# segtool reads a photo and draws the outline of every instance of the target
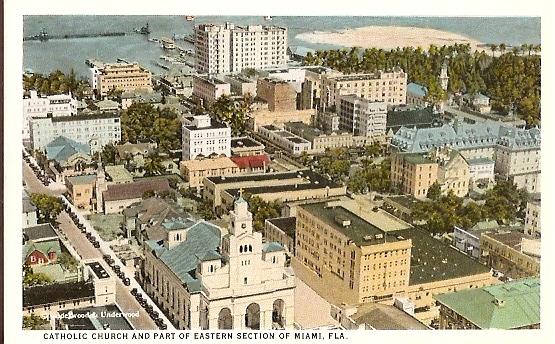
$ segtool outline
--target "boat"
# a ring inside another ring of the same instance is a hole
[[[195,18],[195,16],[193,16],[189,15],[185,17],[187,21],[193,21]]]
[[[264,16],[264,20],[267,21],[271,21],[273,19],[272,16]]]
[[[163,49],[166,49],[171,50],[176,48],[175,41],[174,41],[171,39],[166,37],[162,37],[161,39],[160,37],[160,43]]]
[[[151,33],[148,22],[147,22],[145,26],[144,26],[139,29],[135,29],[135,32],[140,34],[147,35]]]

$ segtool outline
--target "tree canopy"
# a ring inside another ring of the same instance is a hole
[[[245,134],[248,115],[251,111],[252,97],[248,94],[239,101],[235,101],[226,95],[221,96],[211,105],[210,112],[214,117],[214,119],[220,122],[225,123],[231,127],[232,135],[235,136],[240,136]]]
[[[245,197],[249,205],[249,210],[253,215],[253,227],[255,231],[263,231],[266,219],[279,217],[281,212],[282,203],[276,200],[269,202],[265,201],[261,198],[257,196],[245,195]]]
[[[506,112],[513,108],[530,126],[540,123],[541,56],[530,52],[539,52],[542,46],[528,45],[506,52],[506,45],[492,46],[492,50],[501,52],[500,56],[490,56],[483,52],[472,52],[470,44],[456,44],[442,47],[431,45],[427,51],[421,48],[405,47],[389,51],[375,48],[361,50],[357,48],[318,51],[314,54],[310,53],[305,57],[304,65],[323,65],[347,73],[368,73],[380,70],[389,70],[397,66],[402,68],[408,75],[408,81],[420,84],[428,88],[428,100],[435,104],[446,97],[440,86],[439,77],[443,64],[447,62],[449,79],[448,91],[452,93],[465,93],[474,94],[481,92],[491,97],[493,109]],[[519,54],[527,50],[528,55]]]
[[[37,207],[39,220],[41,222],[46,222],[55,223],[56,218],[63,208],[62,202],[59,197],[52,196],[45,194],[37,194],[35,193],[30,195],[31,200],[33,204]]]
[[[83,91],[90,86],[85,79],[78,79],[73,69],[72,68],[68,76],[59,70],[54,71],[47,75],[40,74],[24,75],[23,78],[23,87],[25,91],[35,90],[42,95],[65,94],[70,92],[79,99],[83,99]]]
[[[134,143],[140,142],[153,141],[157,142],[159,148],[163,151],[175,150],[181,148],[181,124],[180,120],[175,112],[169,108],[159,109],[147,103],[134,103],[121,112],[122,136],[122,141]]]

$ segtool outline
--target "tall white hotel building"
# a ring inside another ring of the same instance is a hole
[[[195,27],[195,41],[196,67],[199,72],[213,74],[222,74],[238,72],[246,68],[262,69],[283,66],[287,61],[287,29],[283,27],[255,25],[241,26],[236,26],[230,23],[224,25],[204,24]]]

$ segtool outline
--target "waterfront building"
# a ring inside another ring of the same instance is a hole
[[[396,68],[391,71],[379,71],[375,73],[367,74],[357,74],[334,76],[326,76],[322,79],[320,87],[320,109],[324,112],[329,106],[339,110],[340,104],[340,97],[343,95],[355,95],[366,99],[372,102],[383,102],[387,105],[400,105],[406,103],[407,74],[399,68]]]
[[[34,117],[48,117],[46,116],[59,117],[72,116],[77,114],[77,100],[72,97],[71,93],[67,94],[61,94],[45,96],[39,96],[36,90],[31,90],[28,96],[24,96],[23,103],[23,140],[30,140],[30,133],[29,120]]]
[[[218,78],[210,76],[205,76],[193,75],[193,99],[200,102],[205,108],[209,108],[218,98],[224,95],[230,95],[231,91],[230,84]]]
[[[121,126],[119,113],[91,113],[89,114],[79,114],[74,116],[62,117],[31,118],[30,122],[30,138],[33,149],[42,150],[59,136],[63,136],[79,143],[89,145],[91,154],[102,150],[105,145],[111,143],[118,143],[121,139]]]
[[[515,329],[540,329],[540,278],[526,278],[501,284],[443,294],[435,296],[437,302],[440,306],[440,319],[439,323],[440,329],[500,329],[504,330]]]
[[[375,102],[353,95],[340,96],[340,105],[338,110],[339,118],[339,128],[343,130],[359,136],[385,136],[386,130],[387,106],[385,102]]]
[[[89,79],[92,88],[102,97],[106,96],[110,91],[117,90],[125,92],[133,91],[139,89],[147,91],[152,91],[152,87],[151,72],[137,63],[118,62],[116,63],[104,63],[100,61],[88,60],[85,62],[89,67],[90,72]]]
[[[283,27],[255,25],[239,26],[229,23],[223,25],[205,24],[196,26],[194,31],[196,64],[196,68],[200,73],[219,74],[226,74],[234,72],[239,72],[246,68],[259,69],[282,66],[287,63],[287,29]]]
[[[231,156],[231,128],[224,124],[213,120],[207,115],[201,115],[183,118],[182,133],[182,161],[197,159],[197,157]]]
[[[248,203],[240,196],[234,203],[233,209],[230,213],[231,223],[228,234],[223,235],[221,228],[202,220],[195,222],[178,218],[163,223],[167,236],[162,240],[145,242],[145,260],[143,272],[146,291],[165,312],[178,329],[207,330],[225,329],[244,330],[292,329],[294,318],[294,301],[295,277],[291,268],[285,266],[285,251],[280,244],[273,242],[262,243],[262,233],[252,231],[252,215],[248,210]]]

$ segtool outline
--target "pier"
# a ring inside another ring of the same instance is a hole
[[[35,35],[29,36],[24,36],[23,39],[25,41],[44,41],[60,39],[67,39],[84,38],[107,37],[113,37],[124,36],[127,34],[124,32],[114,32],[92,33],[73,34],[55,35],[51,35],[43,28],[40,33]]]

